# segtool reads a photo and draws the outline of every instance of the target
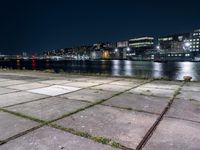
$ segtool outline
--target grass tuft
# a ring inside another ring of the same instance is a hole
[[[46,124],[47,122],[33,117],[22,114],[22,113],[10,111],[2,108],[0,108],[0,112],[1,111],[12,114],[16,116],[17,116],[31,120],[39,123]]]
[[[120,148],[125,147],[123,146],[119,143],[115,142],[110,139],[103,137],[92,136],[92,135],[86,132],[78,131],[71,128],[62,127],[62,126],[55,124],[50,124],[50,126],[55,128],[58,129],[68,132],[72,134],[86,138],[94,141],[98,143],[104,144],[105,145],[109,145],[115,148]]]

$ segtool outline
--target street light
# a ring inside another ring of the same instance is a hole
[[[118,52],[118,49],[116,47],[115,52]]]
[[[130,52],[130,47],[127,47],[127,51]]]
[[[160,46],[159,45],[155,47],[157,48],[155,49],[160,50]]]

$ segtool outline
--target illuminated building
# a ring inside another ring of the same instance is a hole
[[[191,37],[190,42],[191,43],[190,47],[190,51],[194,53],[199,54],[200,52],[200,29],[196,29],[198,30],[193,30],[195,31],[191,33]]]
[[[129,46],[129,45],[128,41],[120,41],[118,42],[117,43],[117,48],[125,48]]]
[[[135,51],[136,55],[142,55],[149,50],[153,49],[154,47],[154,37],[142,37],[138,38],[134,38],[129,40],[129,47],[133,50]]]
[[[183,53],[186,51],[184,50],[189,50],[187,46],[188,46],[187,43],[189,42],[190,38],[190,33],[185,33],[181,34],[175,34],[167,36],[161,37],[158,39],[159,47],[160,50],[164,50],[165,52],[178,53]]]

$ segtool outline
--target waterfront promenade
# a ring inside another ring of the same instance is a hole
[[[148,150],[200,150],[200,83],[196,82],[190,82],[186,83],[179,81],[150,80],[128,78],[89,76],[45,73],[36,71],[10,71],[0,70],[0,150],[98,150],[137,150],[141,149]]]

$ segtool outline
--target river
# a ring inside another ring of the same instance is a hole
[[[54,61],[36,60],[26,61],[18,60],[15,60],[11,61],[0,61],[0,66],[2,67],[6,67],[16,69],[21,69],[23,68],[35,70],[39,70],[52,69],[56,72],[65,71],[63,72],[78,73],[90,73],[107,74],[113,76],[124,76],[135,77],[133,76],[140,77],[147,77],[152,78],[150,77],[159,78],[167,78],[173,80],[182,80],[184,75],[185,76],[192,76],[193,80],[197,80],[200,81],[200,62],[167,62],[163,63],[143,61],[116,60],[110,60],[88,61]]]

